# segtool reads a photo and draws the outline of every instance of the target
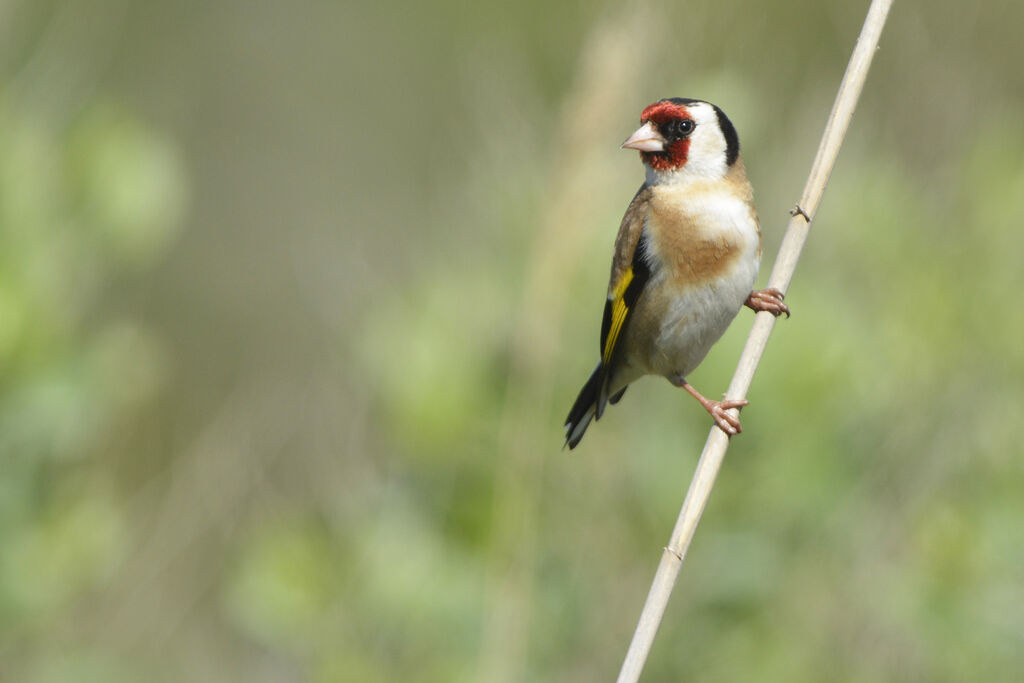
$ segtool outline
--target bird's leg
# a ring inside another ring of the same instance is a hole
[[[761,311],[767,311],[777,318],[780,314],[785,313],[786,317],[790,317],[790,309],[783,303],[784,295],[781,291],[775,288],[769,288],[762,290],[755,290],[748,296],[744,304],[756,312]]]
[[[701,394],[681,376],[669,377],[671,384],[684,389],[700,402],[713,418],[718,427],[722,429],[729,437],[741,432],[740,420],[725,411],[734,408],[740,408],[748,404],[748,400],[730,400],[716,401],[708,399]]]

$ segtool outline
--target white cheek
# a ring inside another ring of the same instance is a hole
[[[727,171],[724,150],[724,138],[718,130],[706,126],[691,138],[691,142],[687,162],[682,171],[695,178],[710,179],[718,179],[724,177]]]

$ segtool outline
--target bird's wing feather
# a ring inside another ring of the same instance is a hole
[[[602,324],[600,345],[602,365],[611,365],[617,344],[633,309],[634,305],[650,274],[645,257],[643,230],[651,196],[651,189],[645,185],[639,189],[625,214],[616,241],[608,293]]]
[[[601,331],[601,362],[599,368],[602,380],[596,408],[596,417],[600,418],[608,401],[615,368],[619,343],[638,298],[651,274],[647,262],[644,230],[651,194],[650,188],[644,184],[639,190],[625,213],[616,241],[608,295],[605,305]],[[621,392],[613,398],[620,398]]]
[[[571,449],[578,444],[591,420],[600,418],[608,402],[616,403],[625,391],[625,386],[609,397],[616,346],[635,302],[647,279],[649,272],[643,256],[646,250],[642,242],[643,229],[649,206],[651,192],[645,183],[635,195],[624,216],[616,241],[608,295],[605,305],[600,344],[601,361],[583,387],[566,420],[566,445]]]

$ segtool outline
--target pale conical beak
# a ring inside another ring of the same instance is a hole
[[[624,149],[633,149],[645,152],[663,152],[665,149],[666,139],[657,131],[652,123],[648,121],[632,134],[620,147]]]

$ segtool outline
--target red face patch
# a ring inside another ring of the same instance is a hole
[[[641,115],[641,123],[652,121],[657,127],[671,119],[692,118],[686,106],[674,104],[668,101],[660,101],[651,105],[644,109]]]
[[[657,171],[677,170],[687,162],[690,141],[688,137],[672,141],[664,152],[641,152],[643,161]],[[660,130],[668,121],[684,119],[692,119],[687,107],[667,101],[659,101],[645,108],[641,115],[641,123],[651,122]]]

